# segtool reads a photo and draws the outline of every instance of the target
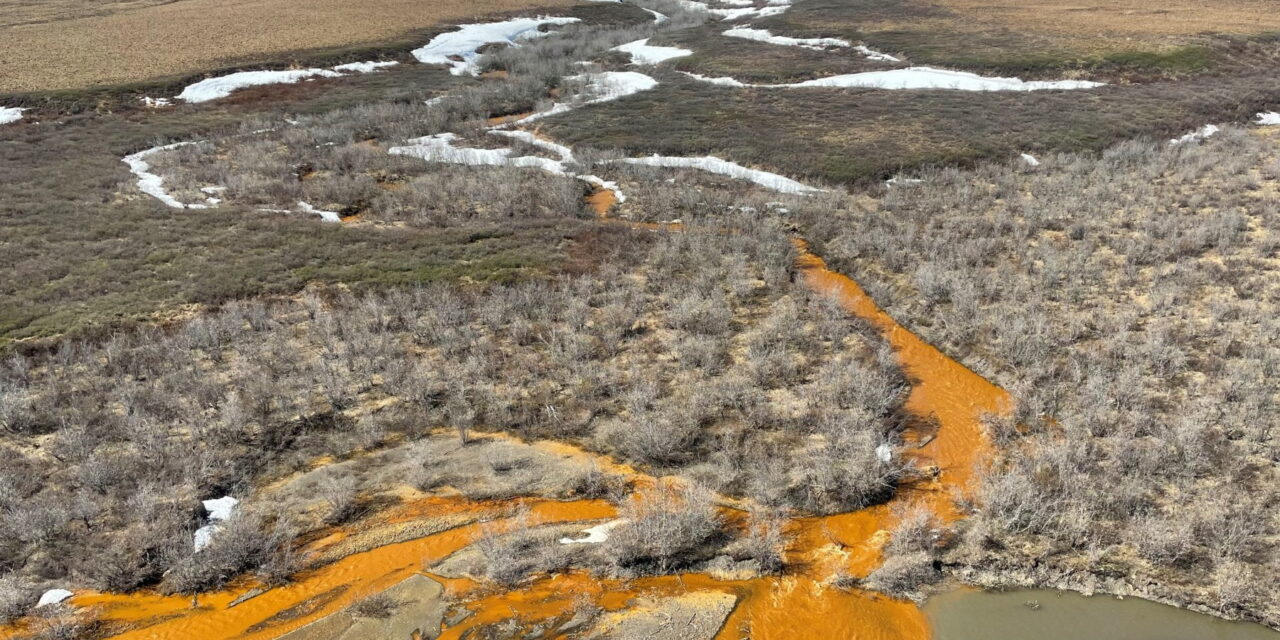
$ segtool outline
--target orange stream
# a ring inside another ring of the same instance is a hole
[[[917,416],[936,418],[939,426],[935,439],[909,454],[922,466],[935,466],[941,471],[930,484],[902,489],[891,503],[840,515],[794,519],[789,525],[788,572],[786,576],[724,581],[700,574],[643,578],[625,582],[573,572],[545,577],[520,590],[484,595],[482,586],[469,580],[442,580],[451,596],[471,594],[473,615],[445,632],[442,639],[461,638],[469,629],[515,617],[529,624],[569,618],[575,600],[587,599],[607,610],[625,609],[637,596],[681,594],[708,590],[735,594],[739,600],[716,640],[750,637],[754,640],[824,638],[871,640],[928,640],[931,631],[923,614],[912,604],[864,591],[829,586],[835,575],[866,576],[881,563],[881,550],[894,523],[892,503],[921,503],[946,522],[961,517],[953,499],[971,491],[977,467],[989,458],[992,449],[979,421],[981,414],[1007,410],[1008,394],[919,339],[878,308],[853,280],[830,270],[798,240],[798,269],[808,287],[837,299],[849,312],[874,324],[890,343],[913,385],[905,407]],[[482,531],[480,524],[470,524],[415,540],[379,547],[299,575],[295,580],[231,607],[231,602],[254,586],[246,581],[224,591],[202,594],[194,608],[190,597],[148,593],[121,594],[81,593],[72,600],[78,606],[96,607],[102,620],[129,622],[136,628],[115,637],[125,640],[216,640],[273,638],[346,607],[358,599],[391,586],[472,543]],[[538,522],[559,523],[614,518],[616,507],[602,501],[559,502],[530,498],[515,503],[528,505]],[[465,503],[461,498],[421,500],[383,515],[382,523],[462,511],[494,518],[514,503]],[[262,624],[275,615],[305,603],[312,609],[274,623]],[[611,193],[604,189],[591,203],[603,216],[611,204]],[[345,532],[337,532],[312,544],[312,548],[341,540]],[[726,509],[727,521],[740,522],[741,516]]]
[[[618,200],[616,195],[612,190],[600,187],[598,187],[585,198],[587,204],[598,216],[602,218],[606,217],[610,209],[616,204]]]

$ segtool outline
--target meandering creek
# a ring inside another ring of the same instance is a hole
[[[921,467],[939,469],[930,482],[903,488],[893,502],[846,514],[798,519],[789,523],[792,542],[786,554],[792,569],[785,576],[725,581],[701,574],[656,577],[623,582],[577,572],[544,578],[520,590],[484,596],[483,586],[469,580],[437,578],[451,595],[473,594],[471,617],[445,630],[441,638],[461,638],[473,627],[516,617],[530,625],[565,615],[584,594],[605,610],[623,609],[638,596],[711,591],[734,594],[739,602],[716,637],[725,640],[741,637],[744,631],[760,639],[811,638],[815,628],[832,638],[929,639],[929,621],[915,605],[868,592],[829,586],[838,575],[866,576],[881,563],[881,549],[894,523],[893,503],[920,502],[947,521],[959,517],[952,496],[970,491],[975,467],[986,461],[991,449],[978,420],[982,413],[1000,411],[1008,398],[1005,393],[905,330],[877,307],[853,280],[830,270],[799,242],[798,272],[808,286],[839,301],[849,312],[879,327],[895,350],[913,385],[907,406],[911,412],[937,420],[932,438],[909,453]],[[481,533],[481,525],[474,523],[355,554],[303,574],[291,583],[252,596],[250,583],[194,598],[151,594],[78,594],[73,604],[99,608],[102,619],[135,627],[116,637],[126,640],[273,638],[299,628],[418,573],[429,573],[429,566],[472,543]],[[531,499],[523,501],[542,523],[592,522],[616,516],[615,506],[603,501],[561,502]],[[435,500],[420,506],[420,515],[438,516],[451,510],[500,518],[502,505],[459,501]],[[595,203],[603,215],[611,201],[603,193]],[[343,537],[338,534],[312,544],[321,545]],[[411,509],[397,517],[412,518]]]
[[[990,459],[992,449],[981,425],[981,416],[1006,410],[1009,395],[895,323],[852,279],[833,271],[799,239],[797,271],[805,285],[838,301],[849,313],[874,325],[892,346],[912,385],[905,407],[930,428],[907,434],[908,453],[920,468],[937,470],[929,480],[902,487],[892,502],[845,514],[797,519],[789,523],[788,571],[784,576],[729,580],[696,573],[625,581],[601,578],[579,571],[549,576],[513,591],[499,591],[469,579],[434,576],[429,567],[476,541],[485,532],[480,520],[502,519],[523,505],[540,524],[594,523],[617,517],[616,506],[600,499],[564,502],[536,498],[490,503],[454,498],[432,498],[394,507],[380,518],[387,528],[418,519],[466,516],[463,524],[404,541],[391,541],[306,572],[288,584],[265,590],[247,581],[195,598],[142,592],[130,594],[80,593],[71,601],[77,606],[94,608],[103,621],[129,629],[113,637],[123,640],[263,640],[291,633],[416,575],[427,575],[444,585],[446,595],[465,601],[471,615],[443,629],[440,639],[467,639],[477,628],[515,618],[527,629],[567,620],[584,598],[605,611],[625,610],[641,597],[673,596],[699,592],[732,594],[738,601],[715,637],[720,640],[748,637],[763,640],[823,637],[874,640],[961,640],[994,638],[1059,640],[1220,638],[1226,640],[1260,640],[1280,637],[1266,627],[1228,623],[1207,616],[1135,599],[1088,598],[1050,591],[996,593],[962,590],[933,598],[925,608],[870,592],[831,586],[837,576],[865,577],[881,564],[881,551],[895,522],[895,505],[922,504],[944,522],[961,518],[954,499],[972,492],[977,470]],[[601,188],[590,203],[603,218],[614,203],[612,192]],[[338,531],[308,545],[316,553],[341,542],[349,532]],[[539,443],[584,456],[591,455],[561,444]],[[654,479],[638,476],[630,467],[615,467],[645,483]],[[645,225],[655,230],[678,231],[679,225]],[[728,520],[741,516],[726,506]]]

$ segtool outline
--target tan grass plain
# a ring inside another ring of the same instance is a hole
[[[375,44],[403,36],[415,30],[496,12],[577,5],[579,0],[126,0],[118,3],[97,0],[0,0],[0,93],[75,89],[143,81],[234,65],[268,61],[285,53]]]
[[[940,5],[954,10],[967,18],[1002,24],[1012,29],[1055,34],[1082,38],[1113,37],[1185,36],[1207,34],[1251,35],[1280,30],[1280,0],[1035,0],[1028,2],[1011,2],[1007,0],[936,0]]]

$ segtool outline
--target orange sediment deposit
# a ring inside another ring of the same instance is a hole
[[[913,387],[904,407],[913,415],[936,420],[938,425],[936,436],[912,455],[920,462],[938,467],[940,472],[934,490],[924,493],[929,504],[944,521],[959,518],[950,494],[953,490],[967,496],[971,493],[979,467],[991,458],[992,446],[981,423],[983,415],[1004,413],[1009,410],[1011,400],[1007,392],[966,368],[900,325],[876,305],[857,283],[848,277],[828,269],[821,258],[811,253],[804,242],[797,240],[796,245],[799,252],[798,267],[808,287],[833,297],[849,312],[870,322],[880,330],[893,349]]]
[[[883,547],[896,520],[891,505],[880,505],[855,512],[795,520],[788,529],[793,539],[786,553],[795,574],[738,581],[717,579],[701,574],[647,578],[623,582],[596,579],[581,573],[546,578],[528,589],[495,595],[473,603],[474,616],[459,627],[449,630],[443,638],[461,638],[469,629],[514,618],[529,626],[567,617],[575,597],[586,597],[608,612],[640,597],[708,590],[735,594],[739,603],[718,634],[717,640],[742,638],[787,640],[820,637],[878,640],[926,640],[931,632],[924,614],[914,604],[855,589],[840,589],[831,584],[838,577],[864,578],[881,564]],[[1007,411],[1009,395],[904,329],[874,303],[854,280],[830,270],[799,241],[799,268],[809,287],[836,298],[848,312],[871,322],[884,334],[913,383],[906,407],[916,415],[937,420],[939,430],[933,439],[912,454],[917,462],[940,469],[935,481],[917,491],[900,494],[894,503],[920,501],[945,522],[961,517],[952,499],[972,492],[976,469],[990,456],[991,446],[980,423],[982,414]]]
[[[388,545],[353,555],[298,576],[295,581],[233,604],[257,585],[245,583],[222,591],[197,596],[166,596],[149,592],[128,594],[84,593],[72,599],[76,606],[97,608],[103,621],[136,623],[134,629],[113,637],[123,640],[185,640],[195,638],[210,640],[241,638],[248,640],[274,638],[337,611],[366,596],[385,590],[474,542],[482,533],[482,524],[475,523],[414,540]],[[514,501],[528,507],[531,519],[544,524],[610,518],[616,511],[607,502],[596,500],[566,502],[538,501]],[[471,588],[466,580],[441,580],[451,592]],[[300,612],[294,616],[280,616],[289,611]],[[469,505],[474,509],[492,505]]]
[[[612,190],[601,187],[596,187],[585,199],[586,203],[599,217],[604,218],[615,204],[617,204],[618,200],[616,195]]]
[[[530,110],[529,112],[489,117],[487,121],[489,126],[498,126],[522,120],[535,114]]]
[[[946,523],[963,516],[953,501],[972,492],[979,469],[993,451],[980,421],[983,414],[1007,411],[1009,395],[904,329],[878,307],[852,279],[832,271],[799,240],[798,270],[806,285],[839,301],[847,311],[876,325],[893,348],[912,385],[905,407],[914,415],[936,421],[938,428],[932,439],[909,454],[918,465],[938,468],[933,481],[900,491],[892,502],[849,513],[795,519],[788,524],[787,574],[739,580],[689,574],[618,580],[576,571],[545,576],[517,590],[494,593],[470,579],[439,579],[450,596],[462,600],[473,614],[443,632],[446,639],[469,637],[482,627],[516,619],[526,630],[536,625],[548,632],[569,621],[584,602],[605,611],[622,612],[643,597],[657,598],[703,592],[734,595],[737,602],[715,640],[835,638],[926,640],[931,633],[925,616],[914,604],[866,591],[835,586],[840,578],[864,578],[882,564],[882,550],[896,521],[895,506],[922,504]],[[510,517],[519,509],[527,509],[531,523],[557,524],[617,518],[617,507],[600,500],[563,502],[541,499],[475,502],[458,497],[416,499],[393,507],[360,527],[391,527],[420,519],[465,515],[468,523],[420,538],[359,552],[302,574],[291,583],[253,595],[258,585],[246,579],[223,591],[192,597],[151,593],[117,594],[81,593],[72,600],[76,606],[94,607],[103,621],[132,627],[117,637],[129,640],[276,638],[396,584],[475,542],[486,531],[483,521]],[[530,445],[554,454],[575,458],[626,478],[638,490],[665,482],[607,458],[561,442],[541,441]],[[304,551],[330,548],[356,532],[337,529],[317,536]],[[742,527],[744,515],[722,506],[729,528]],[[649,229],[674,229],[663,225],[642,225]],[[503,434],[482,434],[486,437],[510,438]]]

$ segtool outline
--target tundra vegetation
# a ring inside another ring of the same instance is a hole
[[[1013,393],[1018,407],[1011,417],[989,421],[1001,460],[986,474],[964,544],[947,561],[1017,583],[1042,583],[1147,596],[1277,623],[1277,546],[1280,522],[1274,406],[1280,349],[1276,341],[1277,189],[1280,185],[1280,149],[1273,130],[1229,129],[1203,142],[1129,141],[1097,154],[1046,156],[1035,169],[1020,161],[986,163],[972,170],[947,169],[917,173],[920,183],[896,183],[872,201],[817,203],[797,213],[833,266],[855,275],[897,319]]]
[[[627,571],[664,572],[687,566],[722,529],[706,491],[749,497],[760,504],[805,514],[848,511],[888,498],[904,466],[876,455],[877,446],[897,447],[905,383],[882,344],[830,302],[791,282],[794,250],[781,229],[755,215],[716,210],[715,225],[691,226],[681,233],[656,233],[607,225],[590,242],[616,248],[589,273],[510,285],[434,286],[357,294],[318,287],[297,299],[237,302],[170,327],[122,331],[102,341],[65,340],[55,350],[6,360],[0,390],[0,423],[5,431],[0,488],[6,612],[20,611],[33,583],[78,585],[120,591],[153,584],[170,593],[212,589],[248,570],[273,583],[300,566],[291,542],[305,530],[350,519],[362,501],[356,483],[340,476],[316,479],[307,492],[321,503],[306,521],[278,500],[246,500],[205,549],[194,551],[191,534],[204,520],[199,500],[227,494],[253,496],[252,488],[322,455],[345,456],[447,428],[465,445],[481,430],[576,442],[660,474],[680,475],[697,488],[640,502],[628,525],[616,530],[615,563]],[[421,458],[418,471],[399,480],[426,489],[455,482],[445,468]],[[606,482],[586,472],[560,490],[572,493]],[[765,529],[746,544],[764,556],[778,532]],[[523,463],[490,457],[495,473],[509,474]],[[493,577],[507,583],[523,575],[514,564]]]
[[[639,8],[606,3],[575,9],[585,22],[520,47],[487,52],[481,80],[410,65],[365,77],[240,92],[216,104],[147,112],[134,104],[141,88],[21,98],[49,121],[0,129],[2,263],[14,275],[0,285],[0,340],[9,340],[0,379],[0,622],[24,614],[45,586],[197,593],[251,572],[270,585],[327,558],[301,558],[296,542],[409,496],[449,488],[477,501],[535,495],[613,499],[626,521],[590,552],[590,568],[622,577],[706,568],[725,555],[761,574],[783,571],[786,517],[851,511],[886,500],[914,472],[901,457],[906,381],[875,332],[796,284],[790,233],[798,228],[837,269],[858,279],[898,320],[1014,394],[1017,412],[989,423],[998,452],[957,536],[944,535],[926,512],[904,512],[886,547],[887,561],[860,585],[917,598],[946,572],[979,582],[1034,583],[1144,595],[1279,625],[1274,404],[1277,151],[1273,137],[1232,129],[1205,143],[1119,142],[1132,136],[1178,134],[1213,120],[1243,120],[1280,102],[1271,39],[1204,36],[1184,25],[1130,41],[1076,42],[1043,24],[1019,39],[998,24],[1029,20],[1025,13],[964,0],[936,3],[807,0],[758,25],[796,36],[842,36],[923,63],[1051,77],[1066,73],[1120,81],[1090,92],[976,93],[959,91],[779,90],[707,86],[676,68],[771,83],[881,67],[846,52],[803,50],[723,37],[673,3],[654,3],[673,18],[659,31]],[[390,145],[448,131],[469,147],[503,146],[550,160],[547,148],[491,136],[492,120],[569,101],[580,87],[566,76],[629,66],[611,47],[644,37],[703,49],[649,73],[661,83],[652,91],[546,118],[539,132],[574,147],[577,165],[620,181],[629,199],[613,211],[637,221],[683,220],[684,229],[657,232],[594,221],[582,181],[533,169],[446,166],[386,153]],[[518,516],[513,528],[490,527],[469,559],[493,582],[510,586],[575,563],[550,531]],[[869,191],[784,198],[717,177],[612,162],[643,153],[722,156],[750,166]],[[625,482],[596,468],[562,468],[519,447],[505,448],[492,433],[566,441],[677,479],[624,502]],[[174,138],[199,142],[148,158],[179,200],[201,202],[215,186],[224,204],[201,212],[169,210],[137,194],[119,157]],[[199,500],[230,494],[246,499],[201,551],[192,534],[206,521]],[[52,606],[36,630],[48,639],[92,633],[80,615]],[[885,12],[909,9],[925,20],[904,35],[883,24]],[[742,524],[725,518],[713,496],[743,498],[753,508]],[[354,608],[361,617],[384,617],[397,603],[373,598]],[[321,224],[299,202],[348,217],[354,224]],[[988,159],[1026,151],[1042,156],[1038,167]],[[1029,62],[1007,56],[1030,39],[1043,46]],[[876,184],[903,169],[920,183]],[[982,55],[965,59],[955,47],[978,41]],[[319,473],[309,465],[323,455],[340,461]],[[290,493],[257,492],[286,477]],[[981,8],[993,23],[957,19]]]

